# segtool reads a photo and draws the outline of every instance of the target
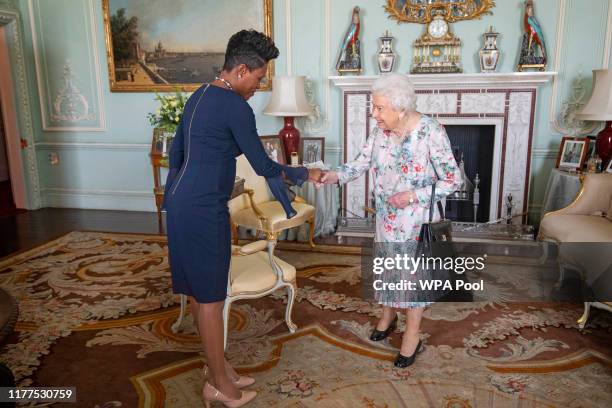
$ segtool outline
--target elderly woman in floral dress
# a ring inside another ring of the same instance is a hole
[[[399,74],[389,74],[379,78],[372,86],[372,115],[377,124],[354,161],[340,166],[336,172],[330,171],[323,175],[320,182],[327,184],[339,182],[343,184],[355,179],[370,170],[372,175],[376,214],[376,230],[375,243],[401,243],[402,250],[409,256],[416,256],[419,232],[423,223],[428,221],[432,184],[436,184],[434,201],[438,201],[460,188],[461,174],[453,155],[448,137],[443,126],[433,119],[416,111],[416,96],[412,85],[407,76]],[[406,314],[406,327],[400,351],[395,361],[397,367],[406,367],[413,363],[416,355],[420,350],[419,329],[424,307],[431,303],[417,300],[414,292],[393,290],[375,290],[375,298],[383,307],[383,314],[370,338],[375,341],[382,340],[395,330],[397,319],[396,309],[404,309]],[[394,271],[380,275],[383,281],[398,282],[406,277],[397,275],[405,272]]]

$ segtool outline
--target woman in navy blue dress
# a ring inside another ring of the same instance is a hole
[[[231,235],[229,213],[227,204],[233,188],[236,169],[236,157],[244,153],[256,173],[267,178],[268,183],[279,198],[286,199],[280,189],[283,174],[300,186],[308,177],[308,170],[303,167],[294,168],[281,165],[271,160],[265,152],[258,136],[253,110],[246,101],[253,96],[267,72],[268,62],[278,56],[278,50],[270,38],[259,32],[243,30],[233,35],[228,43],[223,70],[214,82],[202,86],[188,100],[170,152],[170,170],[166,184],[165,199],[169,255],[174,292],[189,296],[192,314],[198,327],[207,362],[203,395],[207,405],[211,401],[222,401],[226,406],[238,407],[252,400],[257,394],[253,391],[242,392],[238,389],[252,384],[255,379],[239,376],[224,358],[222,310],[226,296],[231,253]],[[290,205],[287,210],[290,217]]]

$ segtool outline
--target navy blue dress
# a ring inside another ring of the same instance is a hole
[[[166,183],[164,206],[167,212],[167,229],[169,256],[174,292],[194,297],[198,303],[211,303],[225,300],[226,296],[231,253],[231,234],[228,203],[234,184],[236,169],[236,157],[243,153],[257,174],[266,178],[275,196],[288,203],[282,180],[283,173],[294,183],[300,185],[308,178],[308,172],[304,167],[294,168],[281,165],[270,159],[263,148],[256,129],[255,117],[251,107],[242,97],[230,90],[214,86],[205,85],[192,94],[187,103],[170,152],[170,169]],[[290,207],[285,206],[290,217]]]

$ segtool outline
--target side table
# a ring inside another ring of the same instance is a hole
[[[566,207],[574,201],[582,186],[582,176],[578,173],[569,173],[569,172],[557,169],[553,169],[549,178],[545,192],[544,198],[541,211],[541,217],[546,213]]]

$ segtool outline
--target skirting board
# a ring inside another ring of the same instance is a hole
[[[156,212],[155,200],[152,192],[130,191],[92,190],[82,190],[56,189],[50,188],[48,189],[43,189],[42,194],[43,207],[66,208],[92,209],[109,210],[135,211]]]

